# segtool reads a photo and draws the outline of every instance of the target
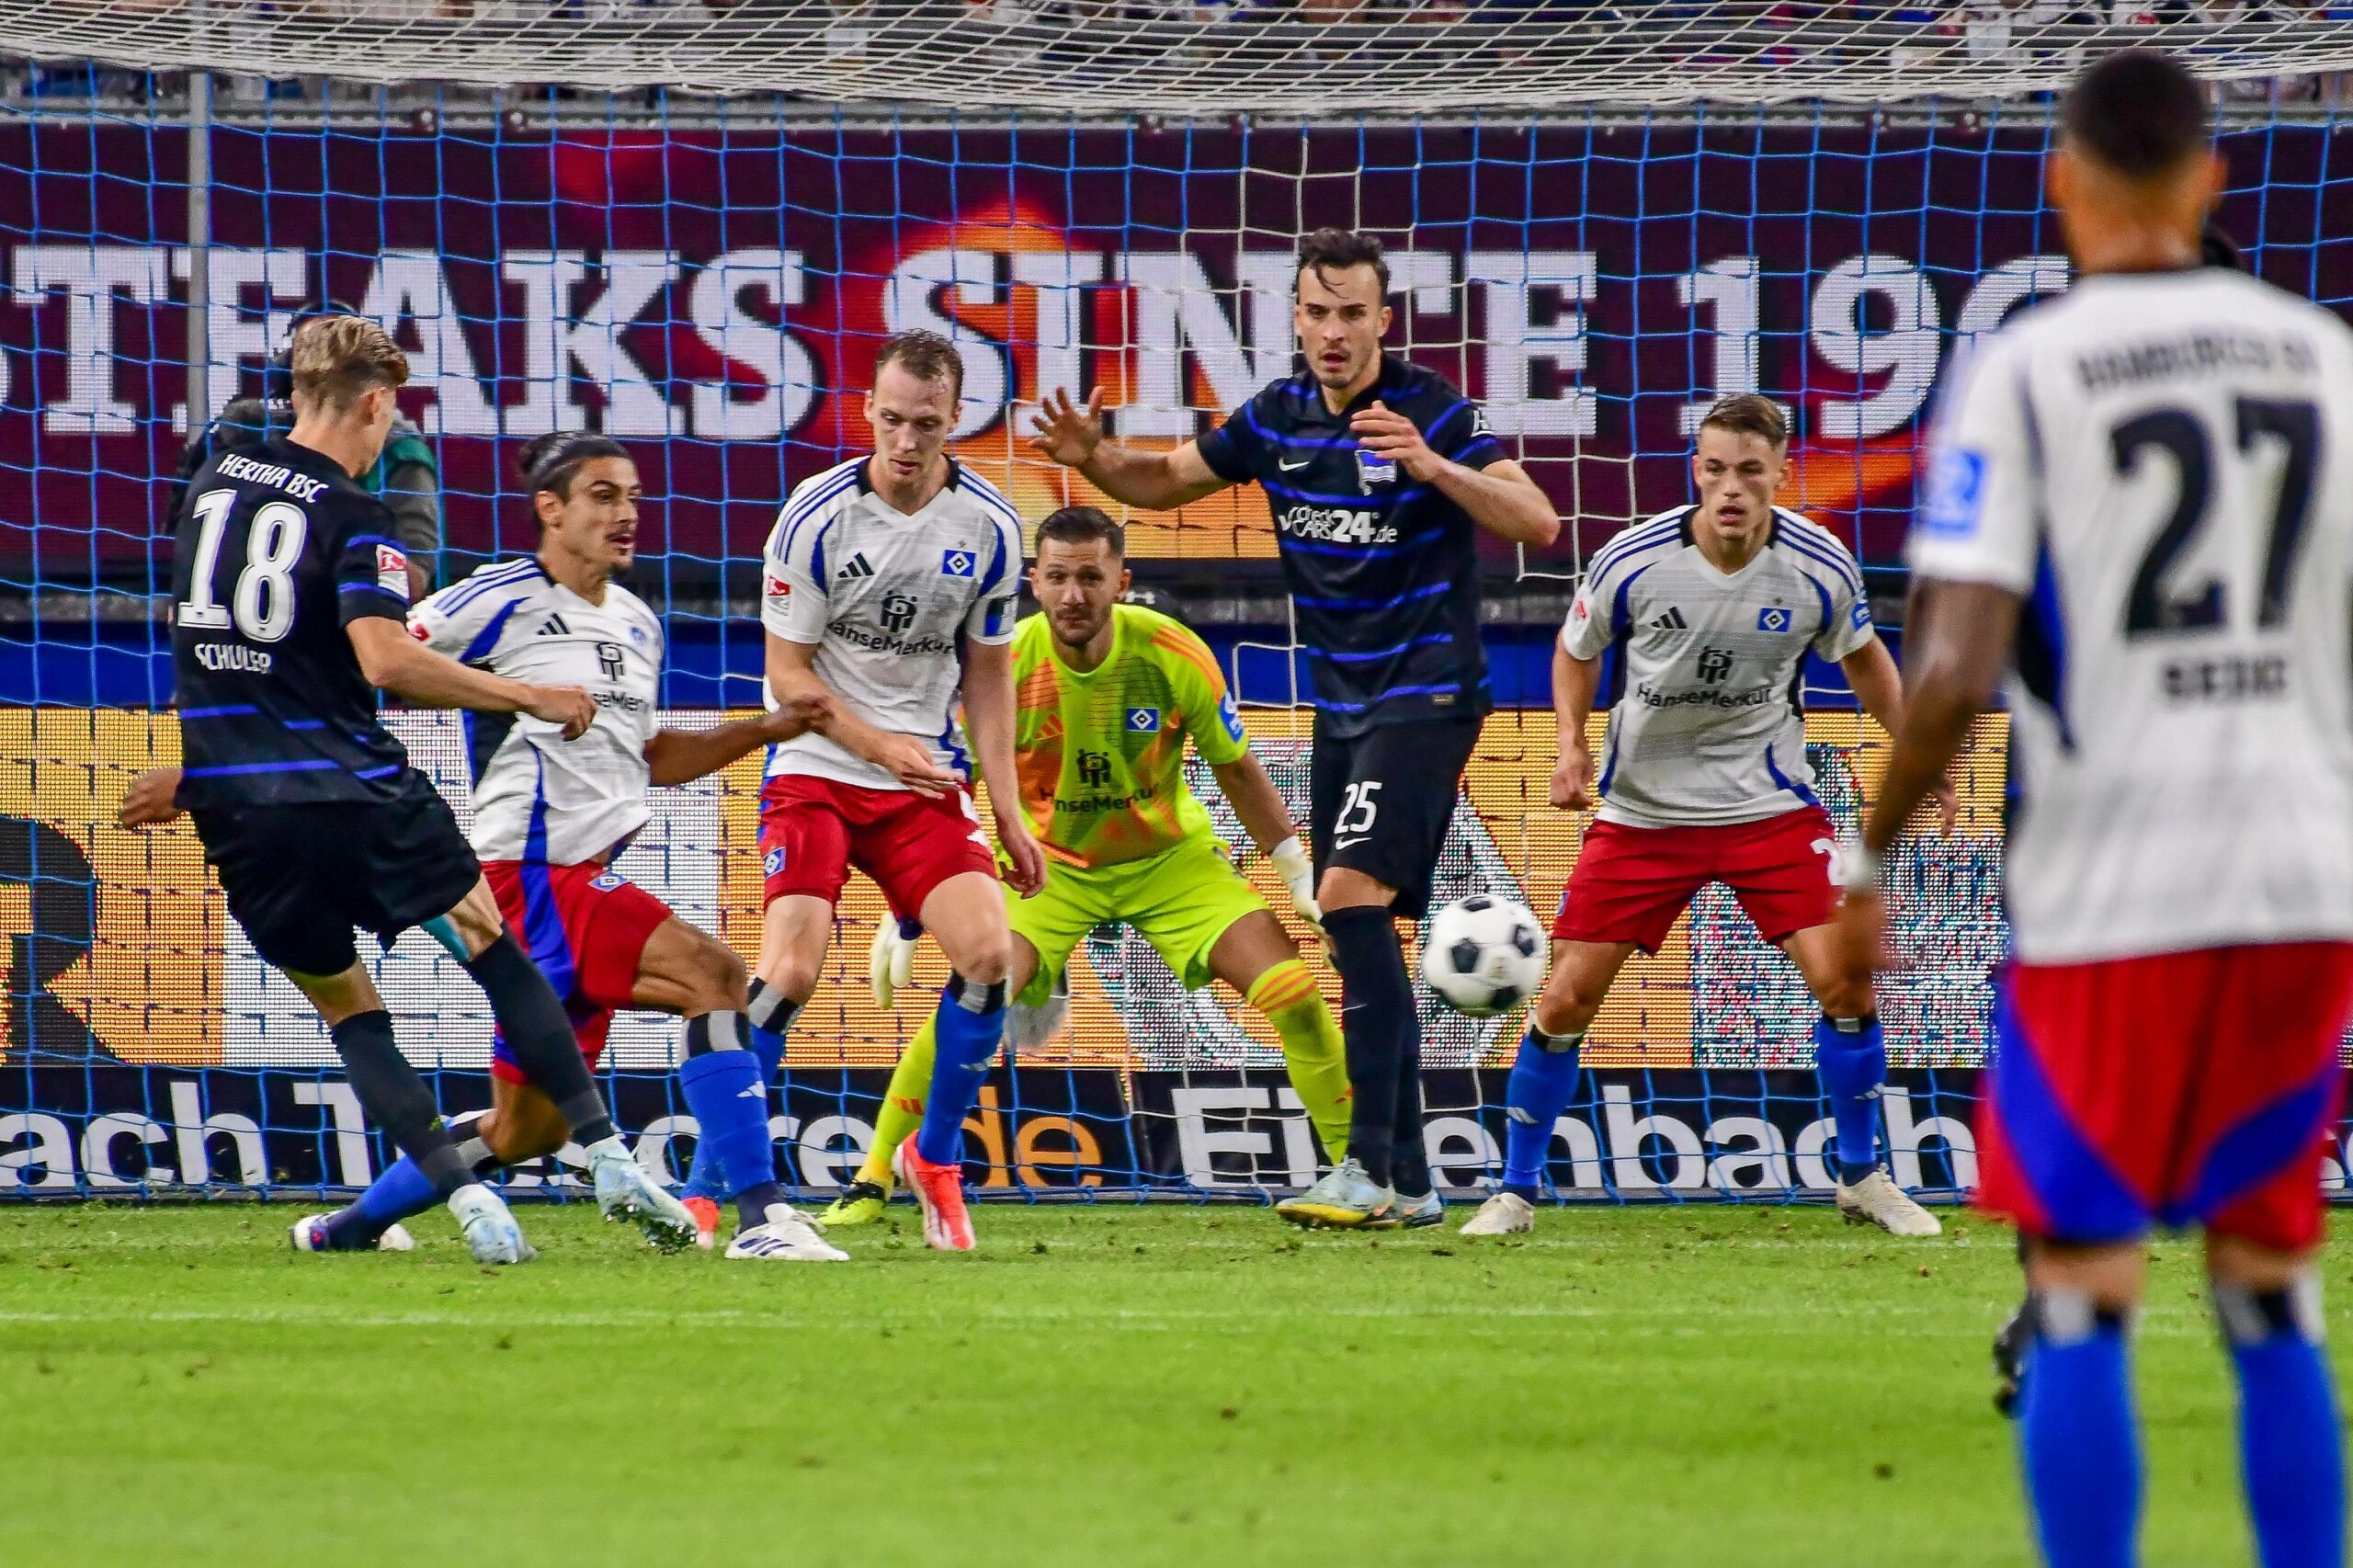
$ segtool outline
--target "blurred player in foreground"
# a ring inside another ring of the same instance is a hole
[[[1555,649],[1552,678],[1561,754],[1550,793],[1556,807],[1599,811],[1587,829],[1554,926],[1556,961],[1508,1081],[1505,1183],[1461,1230],[1471,1235],[1529,1231],[1554,1125],[1577,1088],[1579,1049],[1614,980],[1633,951],[1655,952],[1693,897],[1711,881],[1729,887],[1765,939],[1789,954],[1824,1010],[1813,1031],[1820,1077],[1833,1106],[1838,1167],[1836,1202],[1847,1218],[1906,1236],[1935,1236],[1942,1227],[1878,1165],[1877,1110],[1886,1058],[1870,980],[1841,969],[1831,920],[1839,898],[1831,859],[1837,831],[1814,792],[1798,692],[1808,650],[1838,664],[1865,711],[1893,732],[1903,719],[1897,667],[1874,631],[1861,570],[1834,534],[1773,502],[1787,471],[1789,429],[1771,399],[1742,394],[1720,400],[1700,422],[1691,465],[1699,499],[1629,528],[1596,554]],[[1623,692],[1612,709],[1599,779],[1585,742],[1607,650],[1616,647]],[[1949,830],[1956,804],[1949,787],[1938,787]]]
[[[1263,898],[1237,872],[1183,771],[1188,734],[1245,829],[1289,884],[1295,909],[1313,922],[1312,866],[1280,794],[1251,752],[1238,712],[1211,653],[1196,634],[1165,616],[1118,601],[1130,585],[1122,528],[1098,508],[1075,506],[1040,523],[1031,583],[1043,611],[1019,627],[1013,650],[1020,801],[1050,864],[1039,896],[1006,900],[1013,940],[1007,984],[1021,1019],[1065,992],[1071,952],[1098,925],[1126,923],[1150,942],[1188,990],[1222,979],[1265,1016],[1280,1039],[1292,1083],[1331,1158],[1345,1159],[1347,1087],[1340,1032],[1294,944]],[[935,1056],[935,1025],[926,1022],[894,1071],[870,1153],[856,1179],[819,1221],[829,1227],[867,1223],[882,1214],[893,1153],[921,1121]],[[893,922],[883,923],[873,964],[879,999],[887,1006],[892,985],[904,982],[913,944]],[[1060,1021],[1048,1009],[1036,1027],[1041,1040]]]
[[[749,1047],[745,965],[731,949],[609,867],[649,819],[648,787],[682,785],[719,770],[760,746],[801,734],[823,700],[801,696],[758,718],[697,732],[657,727],[664,631],[654,612],[617,580],[632,563],[642,487],[627,450],[608,437],[562,432],[537,437],[522,454],[522,477],[540,530],[536,556],[489,565],[415,608],[408,627],[415,639],[468,665],[519,678],[578,681],[596,700],[597,720],[581,738],[565,743],[548,726],[497,718],[470,719],[466,727],[474,807],[473,844],[506,919],[564,1000],[588,1065],[597,1065],[617,1008],[639,1006],[686,1017],[681,1089],[742,1221],[728,1257],[790,1261],[842,1259],[787,1202],[776,1180],[765,1076]],[[525,1080],[502,1033],[493,1044],[493,1103],[459,1148],[479,1176],[557,1151],[565,1127],[545,1093]],[[430,1184],[405,1158],[392,1166],[349,1208],[297,1224],[295,1244],[314,1251],[377,1246],[399,1219],[430,1202]]]
[[[1265,388],[1211,434],[1162,452],[1105,439],[1099,389],[1082,409],[1058,392],[1045,402],[1032,446],[1129,506],[1166,511],[1254,480],[1267,494],[1314,692],[1310,834],[1330,960],[1341,977],[1347,1072],[1354,1092],[1347,1158],[1310,1190],[1278,1206],[1287,1220],[1316,1225],[1437,1224],[1444,1214],[1428,1173],[1421,1100],[1419,1013],[1394,921],[1422,915],[1464,772],[1493,702],[1480,635],[1480,531],[1517,544],[1550,545],[1560,528],[1552,504],[1488,430],[1483,412],[1437,375],[1381,350],[1391,318],[1389,265],[1375,237],[1328,228],[1302,237],[1296,256],[1294,320],[1307,369]]]
[[[2338,1048],[2353,988],[2353,335],[2334,314],[2244,276],[2200,265],[2200,222],[2224,187],[2200,84],[2165,55],[2134,50],[2086,70],[2067,97],[2048,180],[2080,281],[1980,345],[1942,404],[1930,490],[1912,539],[1915,593],[1906,719],[1853,862],[1841,924],[1849,971],[1860,984],[1884,939],[1878,866],[2008,669],[2011,757],[2022,795],[2005,858],[2014,957],[1996,984],[1996,1052],[1977,1123],[1981,1203],[2019,1226],[2029,1291],[2019,1421],[2024,1479],[2041,1553],[2056,1568],[2136,1562],[2142,1475],[2128,1353],[2153,1225],[2202,1225],[2213,1307],[2237,1377],[2243,1479],[2266,1568],[2335,1568],[2346,1561],[2343,1442],[2322,1337],[2320,1152],[2339,1111]]]
[[[264,959],[281,970],[317,1006],[364,1107],[459,1219],[474,1256],[484,1263],[518,1263],[532,1255],[506,1204],[478,1182],[439,1118],[431,1092],[396,1045],[391,1018],[355,949],[355,926],[389,938],[421,926],[483,986],[520,1071],[544,1091],[557,1119],[585,1146],[598,1202],[608,1219],[633,1218],[665,1245],[692,1242],[692,1218],[645,1176],[612,1125],[556,994],[505,925],[493,890],[444,801],[377,720],[375,687],[418,703],[528,717],[563,743],[588,730],[597,708],[579,685],[535,685],[477,670],[416,644],[404,631],[410,581],[383,504],[355,483],[379,456],[408,366],[381,328],[351,316],[324,316],[298,332],[290,358],[295,423],[287,436],[214,454],[192,476],[174,551],[174,651],[184,767],[142,776],[120,812],[125,826],[150,825],[188,811],[233,915]]]
[[[822,974],[840,893],[853,864],[875,879],[898,918],[919,920],[941,946],[952,970],[937,1014],[938,1061],[920,1131],[897,1151],[897,1170],[920,1202],[928,1245],[967,1251],[975,1242],[961,1192],[962,1126],[1003,1038],[1011,942],[995,861],[967,780],[976,756],[1015,891],[1032,895],[1044,881],[1044,860],[1018,807],[1011,650],[1023,539],[1012,505],[945,451],[961,399],[962,367],[954,346],[937,335],[912,331],[883,344],[865,406],[876,450],[801,483],[789,497],[767,543],[763,610],[770,705],[823,700],[810,732],[770,747],[761,809],[766,906],[761,954],[748,1010],[768,1062]],[[701,1197],[708,1180],[699,1153],[689,1191]],[[972,744],[968,754],[956,710],[960,694]]]

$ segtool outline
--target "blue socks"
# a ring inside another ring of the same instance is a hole
[[[2038,1541],[2048,1568],[2134,1568],[2142,1486],[2142,1464],[2129,1380],[2129,1353],[2123,1318],[2073,1292],[2046,1291],[2035,1297],[2036,1329],[2029,1349],[2019,1417],[2021,1462]]]
[[[744,1013],[750,1053],[757,1062],[765,1103],[765,1086],[776,1081],[784,1050],[785,1035],[801,1005],[787,998],[784,994],[755,977],[750,983],[749,998]],[[704,1198],[717,1202],[731,1195],[708,1133],[699,1134],[691,1166],[681,1194],[682,1198]],[[685,1095],[699,1126],[706,1126],[690,1093]],[[690,1062],[694,1055],[694,1037],[690,1021],[688,1046]]]
[[[1813,1028],[1819,1079],[1832,1105],[1840,1182],[1851,1185],[1869,1176],[1877,1166],[1877,1103],[1886,1069],[1883,1032],[1875,1014],[1859,1018],[1820,1018]]]
[[[2244,1484],[2264,1568],[2344,1568],[2347,1495],[2343,1444],[2334,1392],[2323,1347],[2317,1274],[2308,1274],[2294,1290],[2262,1293],[2217,1283],[2212,1298],[2234,1363],[2240,1393],[2239,1426]]]
[[[915,1138],[916,1152],[926,1163],[961,1165],[963,1119],[977,1101],[983,1081],[996,1055],[1006,1022],[1006,986],[1002,983],[984,986],[951,972],[936,1016],[937,1055],[924,1118]]]
[[[1506,1098],[1507,1116],[1503,1190],[1535,1203],[1543,1179],[1553,1127],[1574,1096],[1580,1080],[1579,1050],[1585,1030],[1555,1036],[1545,1034],[1531,1023],[1506,1083]]]
[[[744,1016],[728,1010],[695,1017],[687,1022],[688,1059],[677,1071],[681,1090],[699,1126],[696,1163],[699,1170],[708,1163],[722,1197],[736,1199],[745,1226],[764,1224],[768,1205],[782,1200],[769,1133],[767,1081],[756,1055],[743,1045]]]

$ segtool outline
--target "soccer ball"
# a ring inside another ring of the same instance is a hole
[[[1496,1016],[1513,1007],[1540,987],[1545,974],[1543,934],[1529,908],[1511,900],[1480,892],[1462,898],[1442,908],[1432,921],[1420,960],[1424,981],[1460,1013],[1477,1017]]]

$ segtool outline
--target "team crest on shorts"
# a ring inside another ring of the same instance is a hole
[[[593,879],[590,885],[594,890],[601,892],[610,892],[624,884],[626,879],[619,873],[608,870]]]
[[[1161,728],[1161,710],[1153,707],[1131,707],[1126,710],[1125,725],[1127,732],[1136,733],[1158,733]]]
[[[786,860],[786,850],[779,846],[769,850],[764,858],[764,874],[772,877],[779,874],[783,869]]]

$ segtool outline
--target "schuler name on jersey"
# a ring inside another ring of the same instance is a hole
[[[790,494],[767,544],[762,624],[780,639],[817,646],[813,671],[838,699],[876,728],[924,740],[941,767],[969,775],[969,758],[956,715],[964,641],[1000,644],[1012,639],[1023,544],[1020,521],[1010,502],[971,471],[950,460],[948,483],[915,516],[901,514],[874,494],[863,458],[805,480]],[[813,732],[768,748],[767,775],[806,774],[878,789],[904,789],[893,776]]]
[[[410,633],[451,658],[532,685],[576,685],[587,690],[599,710],[587,733],[567,743],[559,725],[521,714],[465,712],[462,718],[473,787],[472,846],[481,859],[573,865],[615,854],[642,828],[649,816],[647,747],[658,727],[659,674],[665,651],[661,624],[644,602],[617,584],[607,585],[603,604],[592,603],[550,577],[535,558],[490,564],[418,604],[409,619]]]
[[[1836,537],[1795,512],[1775,507],[1768,540],[1743,568],[1728,575],[1712,566],[1694,543],[1688,504],[1627,528],[1596,553],[1561,636],[1570,655],[1589,660],[1613,648],[1622,693],[1612,708],[1599,772],[1600,818],[1642,827],[1751,822],[1817,803],[1800,702],[1802,660],[1809,648],[1833,663],[1853,654],[1875,637],[1860,570]]]
[[[176,526],[173,570],[173,650],[183,751],[179,802],[185,806],[358,801],[392,799],[400,790],[407,754],[377,721],[375,692],[363,676],[346,626],[363,618],[400,619],[407,609],[405,558],[391,538],[392,513],[325,455],[278,437],[210,460],[191,477]],[[398,567],[397,587],[384,566]]]
[[[2014,952],[2028,962],[2075,962],[2259,942],[2353,937],[2353,662],[2346,609],[2353,585],[2353,332],[2329,312],[2234,271],[2205,269],[2086,278],[2061,300],[2031,309],[1976,349],[1939,414],[1929,483],[1909,546],[1917,575],[1994,585],[2023,596],[2008,699],[2015,810],[2006,870]]]

